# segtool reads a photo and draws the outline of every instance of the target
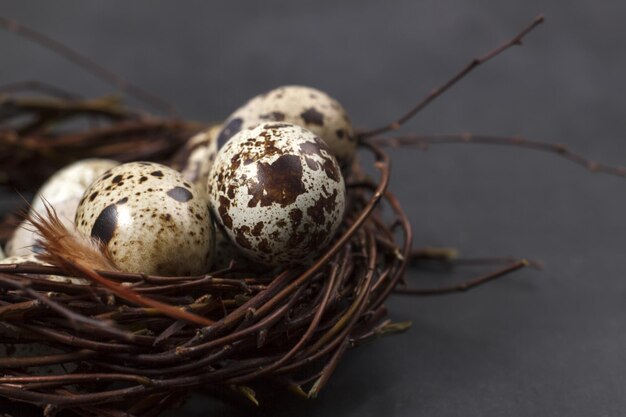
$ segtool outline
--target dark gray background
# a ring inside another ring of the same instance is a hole
[[[90,57],[175,104],[183,116],[207,121],[223,118],[252,95],[282,84],[297,83],[319,87],[342,101],[358,126],[375,126],[397,115],[479,53],[484,53],[518,31],[540,12],[546,13],[547,23],[528,38],[527,43],[479,69],[411,122],[407,130],[426,132],[474,132],[520,135],[564,143],[600,161],[626,165],[625,127],[626,99],[626,3],[622,1],[464,1],[460,0],[323,2],[319,1],[210,2],[190,1],[25,2],[0,0],[0,14],[14,17],[86,53]],[[414,322],[411,331],[350,351],[327,388],[316,401],[295,401],[286,392],[264,401],[267,414],[311,416],[622,416],[626,407],[626,286],[625,237],[626,180],[593,174],[555,156],[518,149],[477,146],[451,145],[425,151],[394,151],[392,190],[399,194],[414,226],[416,246],[455,246],[468,256],[515,255],[541,259],[547,264],[543,273],[527,270],[467,294],[427,299],[394,297],[389,303],[393,318]],[[40,79],[88,95],[108,93],[109,87],[48,52],[8,33],[0,33],[0,84],[25,79]],[[250,411],[198,397],[179,416],[250,415]],[[414,270],[408,275],[414,285],[451,282],[446,276],[427,279]],[[455,279],[467,278],[479,270],[456,273]]]

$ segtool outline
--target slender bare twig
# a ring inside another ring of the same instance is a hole
[[[363,139],[388,132],[397,130],[405,123],[409,120],[447,90],[463,78],[474,69],[495,57],[511,47],[522,44],[522,41],[525,36],[545,20],[543,14],[534,19],[531,23],[513,38],[490,52],[482,56],[472,60],[460,71],[454,76],[443,84],[433,90],[419,102],[408,112],[398,119],[384,126],[372,129],[359,133],[359,138]]]
[[[396,287],[394,291],[399,294],[416,295],[426,296],[431,295],[441,295],[459,292],[463,292],[509,274],[517,270],[529,266],[528,260],[522,259],[508,265],[496,271],[462,283],[444,287],[428,288],[422,288]]]
[[[611,166],[591,160],[579,154],[572,151],[566,146],[562,144],[554,144],[542,141],[532,140],[522,137],[511,137],[464,133],[460,134],[424,135],[408,135],[396,137],[378,137],[372,138],[369,140],[379,146],[398,147],[416,147],[426,150],[430,145],[451,144],[480,144],[521,147],[534,150],[556,154],[574,163],[582,166],[591,172],[598,172],[621,177],[626,177],[626,168]]]
[[[126,80],[80,53],[58,41],[15,20],[0,16],[0,27],[10,32],[14,33],[40,45],[54,52],[62,57],[86,70],[95,76],[115,86],[126,93],[151,106],[170,115],[174,116],[176,112],[173,106],[160,98],[138,86]]]

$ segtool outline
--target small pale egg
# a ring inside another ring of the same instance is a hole
[[[46,266],[50,266],[50,264],[43,261],[37,258],[37,255],[33,253],[26,254],[28,255],[23,255],[11,256],[0,260],[0,264],[32,264]],[[89,284],[89,281],[79,278],[68,277],[52,275],[39,275],[37,276],[42,277],[51,281],[74,284],[79,285],[85,285]]]
[[[86,191],[78,208],[75,222],[78,230],[88,236],[99,239],[107,248],[115,265],[123,271],[163,275],[194,275],[206,272],[211,264],[214,246],[214,231],[208,203],[196,187],[185,180],[180,173],[166,166],[149,162],[133,162],[118,166],[96,180]]]
[[[68,226],[73,225],[77,207],[87,187],[97,178],[108,170],[118,165],[119,162],[106,159],[86,159],[74,163],[60,170],[49,178],[39,190],[31,204],[31,210],[42,214],[46,212],[44,201],[54,208],[61,221]],[[7,243],[5,248],[8,256],[27,255],[36,250],[36,241],[37,235],[33,232],[34,228],[29,222],[24,221],[16,229],[12,237]]]
[[[345,185],[337,162],[328,149],[325,143],[308,130],[300,126],[286,123],[271,122],[262,124],[254,128],[243,130],[231,138],[218,153],[209,181],[209,196],[213,213],[230,238],[247,257],[267,265],[278,265],[305,262],[328,244],[341,224],[345,207]]]
[[[181,172],[184,178],[188,181],[194,184],[200,185],[204,191],[213,162],[218,151],[218,145],[217,138],[222,127],[221,124],[217,124],[191,137],[186,143],[179,153],[174,157],[173,168]]]
[[[334,99],[322,91],[307,86],[283,86],[254,97],[228,117],[220,134],[219,142],[223,143],[238,132],[261,123],[270,121],[285,122],[303,126],[325,141],[332,154],[336,157],[342,169],[347,169],[355,154],[357,144],[352,124],[344,108]]]

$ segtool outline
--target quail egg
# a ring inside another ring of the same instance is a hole
[[[305,262],[330,242],[341,223],[346,202],[344,181],[338,163],[324,142],[307,129],[293,124],[278,122],[262,123],[256,127],[242,130],[230,139],[219,152],[214,164],[209,181],[209,197],[214,215],[229,237],[246,256],[263,264],[273,266],[301,262]]]
[[[352,124],[344,108],[335,100],[322,91],[307,86],[283,86],[257,96],[253,98],[229,116],[225,122],[218,141],[223,143],[238,132],[261,123],[274,121],[291,123],[303,126],[325,141],[330,151],[337,159],[342,169],[346,169],[352,160],[356,151],[356,140]]]
[[[86,235],[99,239],[106,248],[117,267],[123,271],[163,275],[191,275],[205,273],[211,265],[214,246],[214,231],[207,201],[195,186],[186,181],[180,173],[166,166],[149,162],[132,162],[115,167],[96,180],[86,191],[78,207],[75,223],[78,230]]]
[[[176,156],[172,168],[180,171],[185,179],[191,183],[201,185],[202,189],[205,189],[209,174],[218,149],[217,137],[221,129],[221,124],[217,124],[191,137],[182,149]]]
[[[116,161],[105,159],[86,159],[74,163],[62,169],[49,178],[37,193],[31,204],[31,210],[40,213],[46,213],[45,201],[54,208],[61,221],[68,226],[73,224],[77,207],[86,188],[98,177],[108,170],[120,164]],[[16,229],[12,237],[7,243],[5,248],[8,256],[27,255],[37,250],[36,243],[37,236],[32,225],[25,220]]]

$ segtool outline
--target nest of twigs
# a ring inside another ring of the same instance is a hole
[[[157,307],[145,307],[128,301],[95,281],[85,286],[70,280],[50,280],[49,276],[90,278],[67,265],[45,266],[32,264],[0,265],[0,344],[8,354],[0,359],[0,397],[41,407],[48,416],[64,410],[80,416],[155,416],[181,402],[191,391],[200,388],[219,393],[229,391],[256,403],[255,385],[272,382],[306,398],[315,397],[326,384],[347,350],[380,335],[405,330],[409,324],[389,322],[384,304],[392,291],[423,295],[463,291],[528,265],[528,261],[508,258],[494,260],[501,264],[495,272],[449,288],[409,289],[403,279],[408,263],[417,258],[451,262],[452,253],[444,250],[413,250],[411,226],[395,196],[387,188],[390,176],[389,158],[382,147],[398,145],[425,146],[440,143],[486,143],[521,146],[556,153],[592,169],[624,176],[624,170],[592,163],[562,147],[523,139],[465,135],[380,137],[399,128],[402,124],[475,67],[521,41],[522,37],[542,21],[541,16],[507,43],[471,63],[398,120],[386,126],[358,134],[360,150],[373,156],[372,168],[355,163],[346,179],[350,209],[335,240],[310,266],[293,266],[275,273],[261,273],[233,263],[227,268],[200,276],[168,277],[97,270],[97,274],[133,293],[204,318],[212,324],[201,327]],[[185,158],[187,139],[207,126],[173,117],[158,117],[126,108],[113,97],[85,100],[39,83],[20,83],[0,88],[0,186],[34,193],[39,185],[55,171],[73,161],[93,156],[123,161],[148,160],[173,165]],[[47,45],[96,73],[101,69],[48,40]],[[15,217],[6,217],[0,230],[0,243],[4,243],[16,225]],[[41,35],[0,19],[0,24],[37,41]],[[150,97],[130,84],[117,83],[123,90],[150,101]],[[375,181],[364,172],[378,171]],[[22,94],[36,89],[40,94]]]
[[[63,408],[84,416],[154,415],[177,402],[191,390],[201,387],[230,387],[254,401],[254,384],[269,379],[309,398],[318,395],[347,349],[383,333],[405,329],[386,320],[385,300],[401,279],[411,254],[411,227],[395,197],[386,190],[389,179],[389,158],[376,146],[363,144],[363,149],[373,154],[380,178],[373,182],[356,166],[347,182],[351,211],[347,213],[339,237],[310,267],[291,267],[274,275],[241,269],[234,263],[227,269],[193,277],[168,277],[100,271],[105,278],[123,284],[137,293],[210,319],[214,324],[201,328],[152,308],[133,306],[101,286],[49,280],[49,275],[87,278],[65,268],[23,264],[0,266],[0,337],[3,344],[16,345],[17,355],[0,358],[0,396],[45,407],[47,414]],[[32,189],[43,179],[22,175],[28,166],[42,167],[46,175],[73,159],[92,156],[129,160],[155,160],[166,164],[181,158],[185,141],[203,125],[152,117],[135,113],[110,100],[34,99],[17,96],[4,98],[2,104],[11,129],[3,132],[3,153],[8,183]],[[83,130],[48,129],[68,120],[89,122]],[[35,354],[21,355],[24,345],[32,345]],[[29,183],[17,182],[28,177]]]

